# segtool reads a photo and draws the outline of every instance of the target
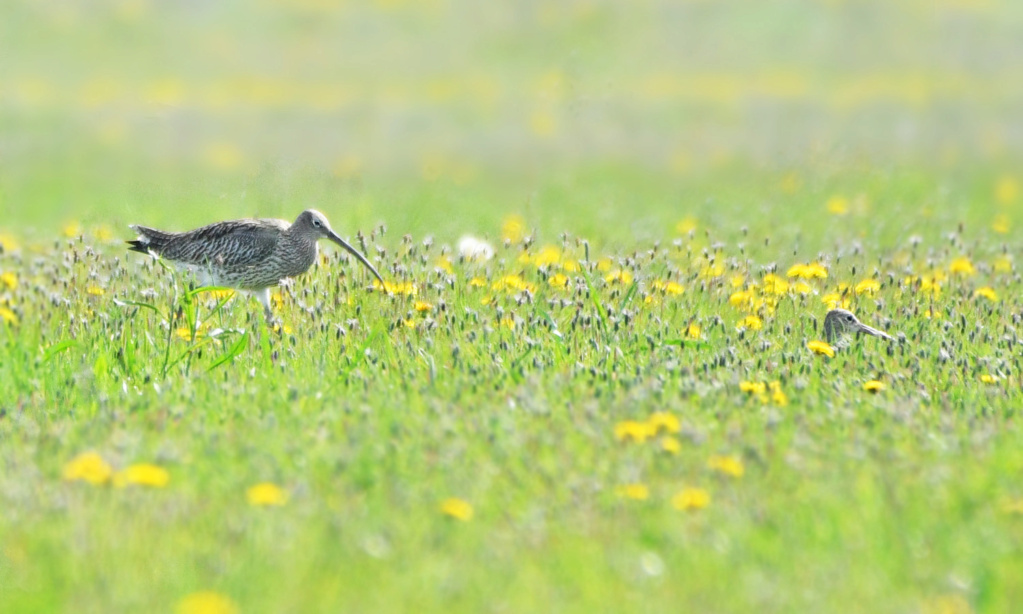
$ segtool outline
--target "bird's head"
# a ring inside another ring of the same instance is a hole
[[[383,285],[383,279],[367,258],[333,231],[326,217],[320,211],[310,209],[302,212],[295,221],[290,230],[310,237],[315,241],[321,238],[329,239],[350,253],[361,263],[368,268]]]
[[[824,331],[826,339],[829,343],[834,343],[844,336],[859,333],[867,334],[885,339],[892,340],[890,335],[864,324],[858,320],[854,314],[847,310],[838,308],[827,312],[824,323]]]

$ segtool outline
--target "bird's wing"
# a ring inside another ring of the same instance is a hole
[[[214,224],[176,235],[164,245],[160,253],[167,259],[189,264],[203,265],[208,264],[231,267],[258,264],[273,252],[284,231],[290,226],[284,220],[264,219],[243,219]]]

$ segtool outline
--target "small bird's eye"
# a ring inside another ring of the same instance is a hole
[[[313,221],[313,225],[316,227],[320,227],[321,225],[321,221],[320,223],[319,219],[314,218]]]
[[[847,322],[852,322],[854,319],[852,315],[850,314],[851,315],[846,315],[845,318]]]

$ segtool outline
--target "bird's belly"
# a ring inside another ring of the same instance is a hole
[[[311,250],[277,252],[257,263],[235,264],[216,263],[198,264],[175,262],[179,269],[186,270],[194,274],[201,284],[236,288],[247,290],[257,290],[278,285],[282,279],[300,275],[308,270],[315,261],[317,252],[315,248]]]

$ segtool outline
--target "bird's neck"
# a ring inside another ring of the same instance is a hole
[[[303,272],[307,269],[315,262],[318,251],[318,244],[317,240],[307,234],[287,231],[285,231],[281,247],[286,252],[290,255],[289,259],[293,261],[293,264]]]

